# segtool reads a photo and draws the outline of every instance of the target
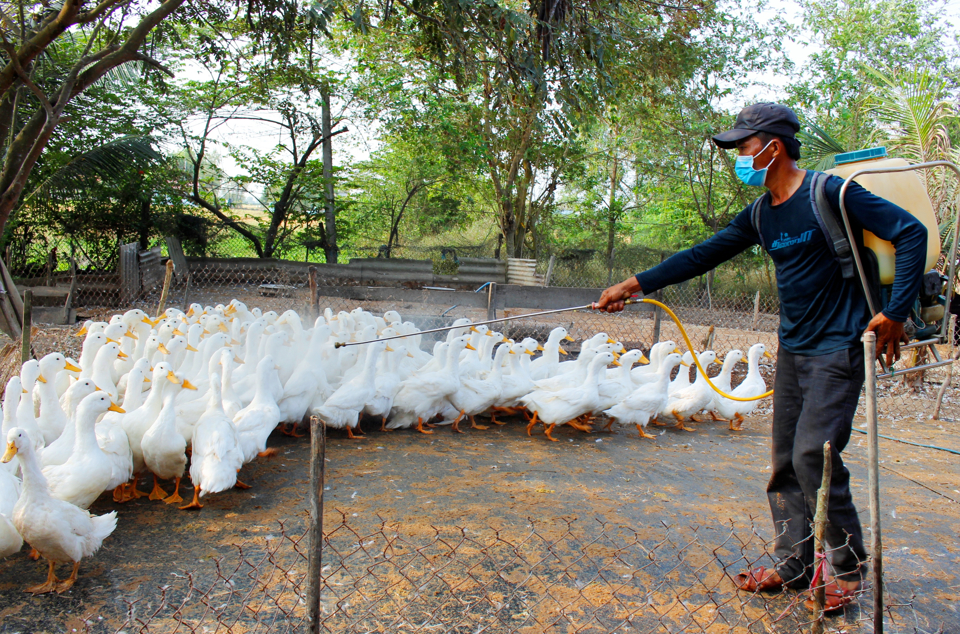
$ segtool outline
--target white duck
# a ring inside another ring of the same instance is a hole
[[[713,391],[703,375],[698,370],[696,379],[692,385],[685,389],[672,393],[668,402],[661,410],[660,415],[667,417],[673,416],[676,420],[676,427],[688,431],[694,431],[683,424],[685,420],[692,417],[711,403],[713,396]],[[705,371],[711,364],[716,363],[716,353],[710,349],[698,354],[697,358]]]
[[[157,418],[162,407],[164,393],[166,386],[179,383],[179,379],[174,375],[172,367],[164,361],[154,365],[154,369],[151,379],[151,390],[141,407],[121,415],[106,415],[103,420],[119,424],[127,436],[131,452],[132,466],[134,478],[132,483],[133,487],[130,493],[138,498],[148,494],[136,489],[136,482],[145,465],[141,445],[143,436]]]
[[[55,381],[59,374],[64,370],[79,371],[77,367],[69,363],[62,354],[55,352],[45,356],[39,363],[40,375],[36,389],[40,396],[40,410],[36,420],[39,427],[44,436],[45,444],[50,445],[61,435],[67,422],[67,417],[60,403]]]
[[[4,412],[4,431],[8,431],[16,426],[25,430],[34,441],[35,450],[40,451],[44,446],[44,437],[33,415],[33,404],[29,396],[24,397],[26,393],[22,386],[21,377],[14,374],[8,381],[5,388],[3,408]],[[23,401],[31,401],[25,406]]]
[[[345,383],[330,396],[321,408],[314,411],[326,426],[341,429],[346,428],[350,439],[356,438],[352,429],[359,429],[360,418],[365,405],[376,395],[376,367],[381,354],[385,350],[392,351],[385,342],[377,341],[366,345],[362,372],[351,380]]]
[[[600,403],[593,413],[598,413],[615,405],[636,389],[631,373],[633,365],[645,357],[641,350],[635,349],[624,353],[614,364],[619,366],[607,371],[607,376],[601,378],[599,385]],[[611,425],[607,425],[608,430]]]
[[[109,488],[113,475],[111,462],[98,444],[95,430],[96,420],[100,415],[109,410],[123,413],[122,409],[113,404],[106,394],[98,391],[84,398],[77,408],[76,435],[73,451],[64,463],[43,468],[43,474],[49,485],[50,492],[53,496],[85,509],[91,505],[101,493]]]
[[[669,398],[668,391],[671,373],[681,362],[682,358],[679,353],[671,353],[662,358],[657,375],[658,381],[643,385],[624,398],[621,402],[606,410],[606,414],[622,423],[635,424],[641,437],[646,438],[655,438],[644,431],[651,419],[655,418],[659,412],[666,404]]]
[[[544,352],[541,357],[532,361],[530,367],[530,376],[535,380],[545,379],[555,375],[558,372],[559,360],[560,355],[567,355],[566,351],[561,347],[561,341],[566,340],[572,342],[576,341],[568,334],[566,329],[562,327],[557,327],[552,330],[548,336],[547,340],[540,349]]]
[[[719,374],[711,379],[715,387],[724,392],[730,393],[732,389],[731,384],[733,372],[737,363],[747,361],[742,352],[737,349],[732,349],[726,354]],[[730,420],[725,418],[721,418],[717,416],[717,409],[722,398],[718,392],[713,391],[711,403],[706,408],[709,414],[714,421],[724,420],[725,421]]]
[[[16,553],[22,548],[23,540],[13,523],[13,510],[21,492],[21,481],[6,468],[0,468],[0,559]]]
[[[423,429],[423,423],[439,413],[447,404],[447,397],[457,390],[460,384],[458,368],[459,353],[466,348],[473,349],[469,342],[469,337],[461,335],[446,344],[446,358],[443,366],[439,371],[417,374],[403,381],[394,401],[393,416],[387,428],[394,429],[416,425],[418,431],[429,434],[434,432]]]
[[[405,358],[409,358],[405,347],[401,345],[390,351],[385,350],[384,355],[385,362],[378,370],[375,382],[375,395],[365,404],[364,411],[368,415],[381,418],[381,431],[386,431],[386,422],[402,380],[398,370],[400,361]]]
[[[511,344],[505,343],[498,347],[493,361],[492,368],[488,373],[479,377],[461,377],[459,388],[449,396],[449,400],[460,413],[453,425],[453,430],[459,432],[458,424],[460,416],[467,416],[471,423],[471,428],[483,430],[488,428],[476,424],[475,416],[484,412],[499,401],[502,390],[503,363],[507,354],[511,352]]]
[[[750,347],[747,355],[748,363],[748,373],[744,380],[730,394],[742,398],[750,398],[758,396],[766,392],[766,385],[759,368],[759,362],[760,356],[773,358],[762,343],[757,343]],[[745,416],[750,414],[757,407],[758,401],[734,401],[730,399],[722,398],[717,410],[720,416],[730,420],[730,429],[736,431],[741,429]]]
[[[49,562],[48,577],[44,583],[26,589],[31,593],[62,592],[70,588],[76,580],[81,558],[90,556],[98,550],[104,539],[114,531],[117,517],[115,511],[98,517],[93,516],[85,510],[56,498],[49,491],[47,482],[41,470],[32,444],[25,430],[14,427],[7,436],[7,449],[1,460],[6,464],[16,455],[20,462],[23,479],[22,491],[13,511],[13,523],[20,535]],[[73,562],[73,569],[69,578],[59,582],[55,574],[55,565],[59,562]]]
[[[690,374],[691,366],[695,365],[693,361],[693,355],[689,350],[682,354],[681,366],[676,376],[671,383],[669,389],[669,394],[672,395],[677,392],[686,389],[691,385],[690,380]]]
[[[154,486],[147,499],[154,500],[163,500],[167,505],[184,501],[179,494],[179,485],[187,464],[186,449],[186,441],[177,429],[175,398],[176,390],[168,388],[164,395],[162,408],[157,418],[144,435],[141,442],[141,449],[146,467],[153,473]],[[160,487],[157,479],[175,479],[174,492],[168,496]],[[214,389],[218,386],[219,382],[210,382]]]
[[[76,432],[76,409],[80,402],[87,396],[97,390],[96,386],[91,379],[80,379],[73,384],[65,394],[65,402],[67,409],[67,422],[61,435],[50,445],[44,447],[39,457],[41,467],[46,467],[52,465],[62,464],[69,458],[75,444]]]
[[[232,421],[222,408],[220,391],[217,387],[217,375],[212,375],[208,406],[195,427],[191,443],[192,447],[190,477],[194,487],[193,500],[180,510],[203,508],[199,498],[208,493],[216,493],[229,489],[237,484],[237,473],[243,464],[243,454],[240,447],[239,435]]]
[[[100,390],[104,391],[113,401],[119,400],[119,391],[113,379],[113,364],[119,358],[127,357],[120,349],[119,343],[109,342],[101,347],[94,360],[93,371],[90,377]]]
[[[233,421],[238,431],[245,464],[258,456],[272,455],[276,450],[266,450],[267,438],[280,421],[280,411],[273,394],[272,384],[278,382],[276,365],[271,355],[267,355],[259,361],[257,368],[255,395],[249,405],[237,413]]]
[[[558,391],[537,389],[520,400],[534,414],[527,427],[528,436],[539,418],[544,425],[546,437],[553,441],[557,441],[551,434],[557,424],[571,423],[577,418],[594,410],[599,403],[599,380],[606,366],[614,361],[613,351],[604,351],[596,354],[589,364],[586,375],[581,384]],[[583,429],[575,424],[573,426],[578,429]]]
[[[325,400],[334,392],[327,383],[325,371],[320,363],[321,350],[329,334],[329,327],[323,325],[315,331],[306,348],[306,352],[297,367],[283,387],[283,395],[278,404],[281,414],[281,420],[292,424],[294,434],[297,426],[302,420],[319,391]],[[298,320],[290,319],[291,323],[299,324]]]

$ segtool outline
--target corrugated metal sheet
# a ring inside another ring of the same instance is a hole
[[[146,292],[154,289],[162,283],[165,273],[164,267],[161,262],[161,248],[158,246],[151,249],[139,253],[140,278],[142,290]]]
[[[128,304],[134,301],[140,293],[140,274],[138,260],[138,243],[125,244],[120,246],[120,291],[122,304]]]

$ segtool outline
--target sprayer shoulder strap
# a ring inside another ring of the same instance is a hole
[[[851,279],[855,278],[855,272],[851,245],[838,221],[837,216],[826,194],[826,185],[830,175],[820,172],[813,172],[810,185],[810,202],[811,208],[824,236],[828,246],[840,265],[842,274],[845,279]],[[766,193],[754,200],[751,206],[751,222],[758,235],[762,247],[766,250],[767,246],[761,230],[760,213],[763,200],[770,194]]]
[[[814,171],[812,176],[810,188],[810,204],[819,225],[825,237],[829,247],[840,265],[843,278],[852,280],[856,277],[851,244],[839,222],[837,215],[829,201],[826,194],[826,184],[830,177],[826,173]]]

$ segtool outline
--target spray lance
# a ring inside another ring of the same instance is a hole
[[[596,301],[585,305],[544,311],[471,323],[469,326],[476,326],[509,321],[578,310],[598,310]],[[639,299],[632,297],[624,301],[624,305],[630,305],[644,303],[652,304],[664,310],[677,326],[687,347],[692,353],[693,346],[680,320],[671,309],[659,301],[647,298]],[[699,372],[714,391],[726,398],[736,401],[752,401],[762,399],[773,395],[773,389],[754,397],[737,397],[720,390],[711,381],[696,355],[692,355],[695,364]],[[372,343],[376,341],[386,341],[418,335],[447,331],[466,326],[449,326],[419,331],[415,333],[381,338],[375,340],[356,342],[338,342],[334,344],[335,348]]]

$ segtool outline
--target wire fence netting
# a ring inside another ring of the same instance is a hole
[[[528,522],[522,526],[497,527],[474,523],[458,526],[424,526],[417,530],[379,517],[357,518],[345,512],[332,512],[325,518],[320,598],[320,632],[553,632],[600,633],[807,632],[813,620],[806,593],[787,590],[772,594],[736,592],[733,578],[744,569],[772,563],[772,542],[763,537],[752,522],[711,527],[658,525],[641,529],[573,518]],[[82,620],[87,632],[306,632],[306,538],[300,526],[278,523],[267,535],[228,547],[201,567],[178,571],[161,587],[142,586],[114,601],[115,614]],[[914,607],[910,590],[893,584],[887,588],[888,602],[884,618],[885,632],[923,634],[936,631]],[[842,616],[830,619],[830,632],[873,632],[872,595],[866,588]]]

